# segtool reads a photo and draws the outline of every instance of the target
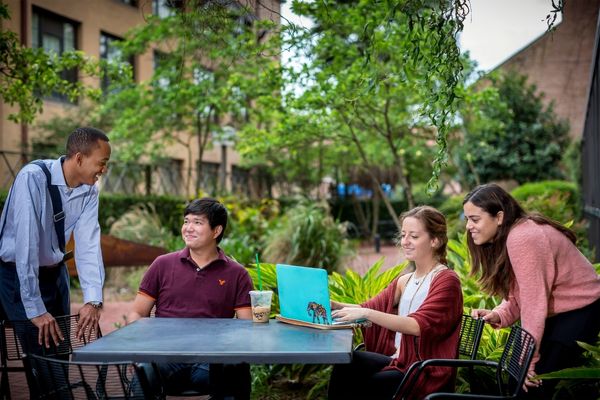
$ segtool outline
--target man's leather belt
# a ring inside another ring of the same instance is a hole
[[[54,268],[58,267],[62,265],[67,261],[73,258],[73,251],[68,251],[64,256],[62,261],[56,264],[47,266],[40,266],[40,268]],[[2,263],[8,266],[12,267],[16,267],[16,264],[13,262],[7,262],[3,260],[2,259]]]

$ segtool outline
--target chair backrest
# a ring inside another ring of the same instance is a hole
[[[481,318],[475,319],[470,316],[465,314],[462,317],[458,351],[459,351],[459,355],[465,356],[473,360],[477,358],[477,354],[485,323],[485,321]]]
[[[141,373],[132,363],[126,362],[96,363],[85,362],[74,362],[31,354],[23,358],[30,382],[30,386],[36,388],[31,398],[38,399],[129,399],[135,400],[146,398],[145,387],[146,378],[139,377]]]
[[[535,339],[525,330],[517,325],[513,325],[509,334],[503,353],[498,364],[497,377],[500,392],[504,395],[516,395],[522,386],[526,377],[535,349]]]
[[[99,328],[88,338],[87,332],[82,339],[76,337],[77,324],[79,319],[79,315],[67,315],[65,316],[59,316],[55,318],[65,339],[57,346],[51,342],[50,347],[39,346],[38,341],[38,329],[30,320],[14,321],[4,321],[3,327],[2,360],[19,360],[23,358],[24,353],[32,353],[50,356],[71,355],[74,349],[82,347],[86,344],[102,336]]]
[[[461,327],[459,335],[458,351],[459,355],[465,356],[472,360],[476,359],[478,350],[484,328],[485,322],[482,318],[474,319],[469,315],[463,314],[461,322]],[[393,397],[395,399],[400,392],[403,392],[403,398],[407,397],[411,394],[418,377],[421,372],[419,367],[422,362],[418,361],[409,367],[403,379],[399,385]]]

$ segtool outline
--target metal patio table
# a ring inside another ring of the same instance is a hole
[[[142,318],[99,339],[73,352],[73,361],[111,361],[152,362],[158,363],[169,362],[195,363],[200,362],[228,364],[240,363],[259,364],[330,364],[347,363],[351,362],[353,330],[349,329],[333,330],[322,330],[291,325],[272,320],[268,323],[254,323],[250,320],[195,318]]]

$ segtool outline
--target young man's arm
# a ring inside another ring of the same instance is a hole
[[[252,319],[252,312],[250,307],[245,307],[236,310],[236,315],[238,319]]]
[[[150,316],[150,313],[155,303],[155,299],[143,293],[139,292],[136,297],[127,316],[127,324],[131,323],[141,318]]]

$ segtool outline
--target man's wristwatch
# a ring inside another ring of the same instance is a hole
[[[87,303],[86,303],[97,309],[101,309],[103,305],[104,304],[100,301],[91,301]]]

